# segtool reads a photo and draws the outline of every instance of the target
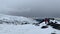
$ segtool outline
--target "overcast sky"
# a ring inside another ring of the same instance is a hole
[[[44,16],[53,17],[60,17],[60,0],[0,0],[0,13],[3,14],[15,15],[20,16],[30,16],[33,17],[31,16],[42,17],[46,17]]]

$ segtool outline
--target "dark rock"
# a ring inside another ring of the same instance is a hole
[[[38,24],[42,23],[43,21],[44,23],[44,19],[34,19],[39,22]]]
[[[48,28],[48,26],[42,26],[41,28],[43,29],[44,28]]]
[[[33,25],[37,26],[41,26],[37,23],[33,23]]]
[[[55,33],[50,33],[53,34],[57,34]]]
[[[34,25],[37,26],[41,26],[38,24]]]
[[[52,28],[59,30],[60,30],[60,24],[51,23],[48,25],[52,26]]]

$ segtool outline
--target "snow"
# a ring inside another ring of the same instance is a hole
[[[49,34],[53,33],[60,34],[60,30],[53,29],[51,26],[48,26],[48,28],[42,29],[41,27],[47,24],[44,23],[46,22],[41,23],[40,26],[36,26],[31,23],[38,23],[38,22],[30,18],[28,18],[20,16],[14,16],[4,15],[0,15],[0,23],[4,23],[2,24],[0,24],[0,34]],[[31,24],[22,25],[18,25],[20,23],[21,24],[21,23],[25,23],[26,22]],[[11,23],[13,22],[16,24],[18,24],[16,25],[15,25]],[[12,24],[7,24],[6,23],[6,22],[10,23]],[[17,21],[17,22],[16,23],[16,21]]]
[[[29,18],[21,16],[16,16],[4,15],[0,15],[0,23],[8,23],[13,24],[11,23],[16,24],[28,23],[38,23],[38,22],[31,18]]]
[[[60,24],[60,21],[58,20],[56,20],[57,24]]]
[[[57,32],[55,33],[60,34],[60,31],[52,28],[49,26],[49,27],[45,29],[41,29],[41,28],[43,25],[42,24],[44,23],[40,24],[42,26],[35,26],[31,24],[23,25],[17,25],[9,24],[11,25],[5,24],[0,24],[0,34],[51,34],[53,32]]]

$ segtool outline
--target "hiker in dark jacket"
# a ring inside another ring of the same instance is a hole
[[[49,19],[47,18],[44,19],[45,24],[48,24],[49,23]]]

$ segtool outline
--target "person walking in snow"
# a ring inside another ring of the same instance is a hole
[[[49,19],[47,18],[44,19],[45,24],[48,24],[49,23]]]

